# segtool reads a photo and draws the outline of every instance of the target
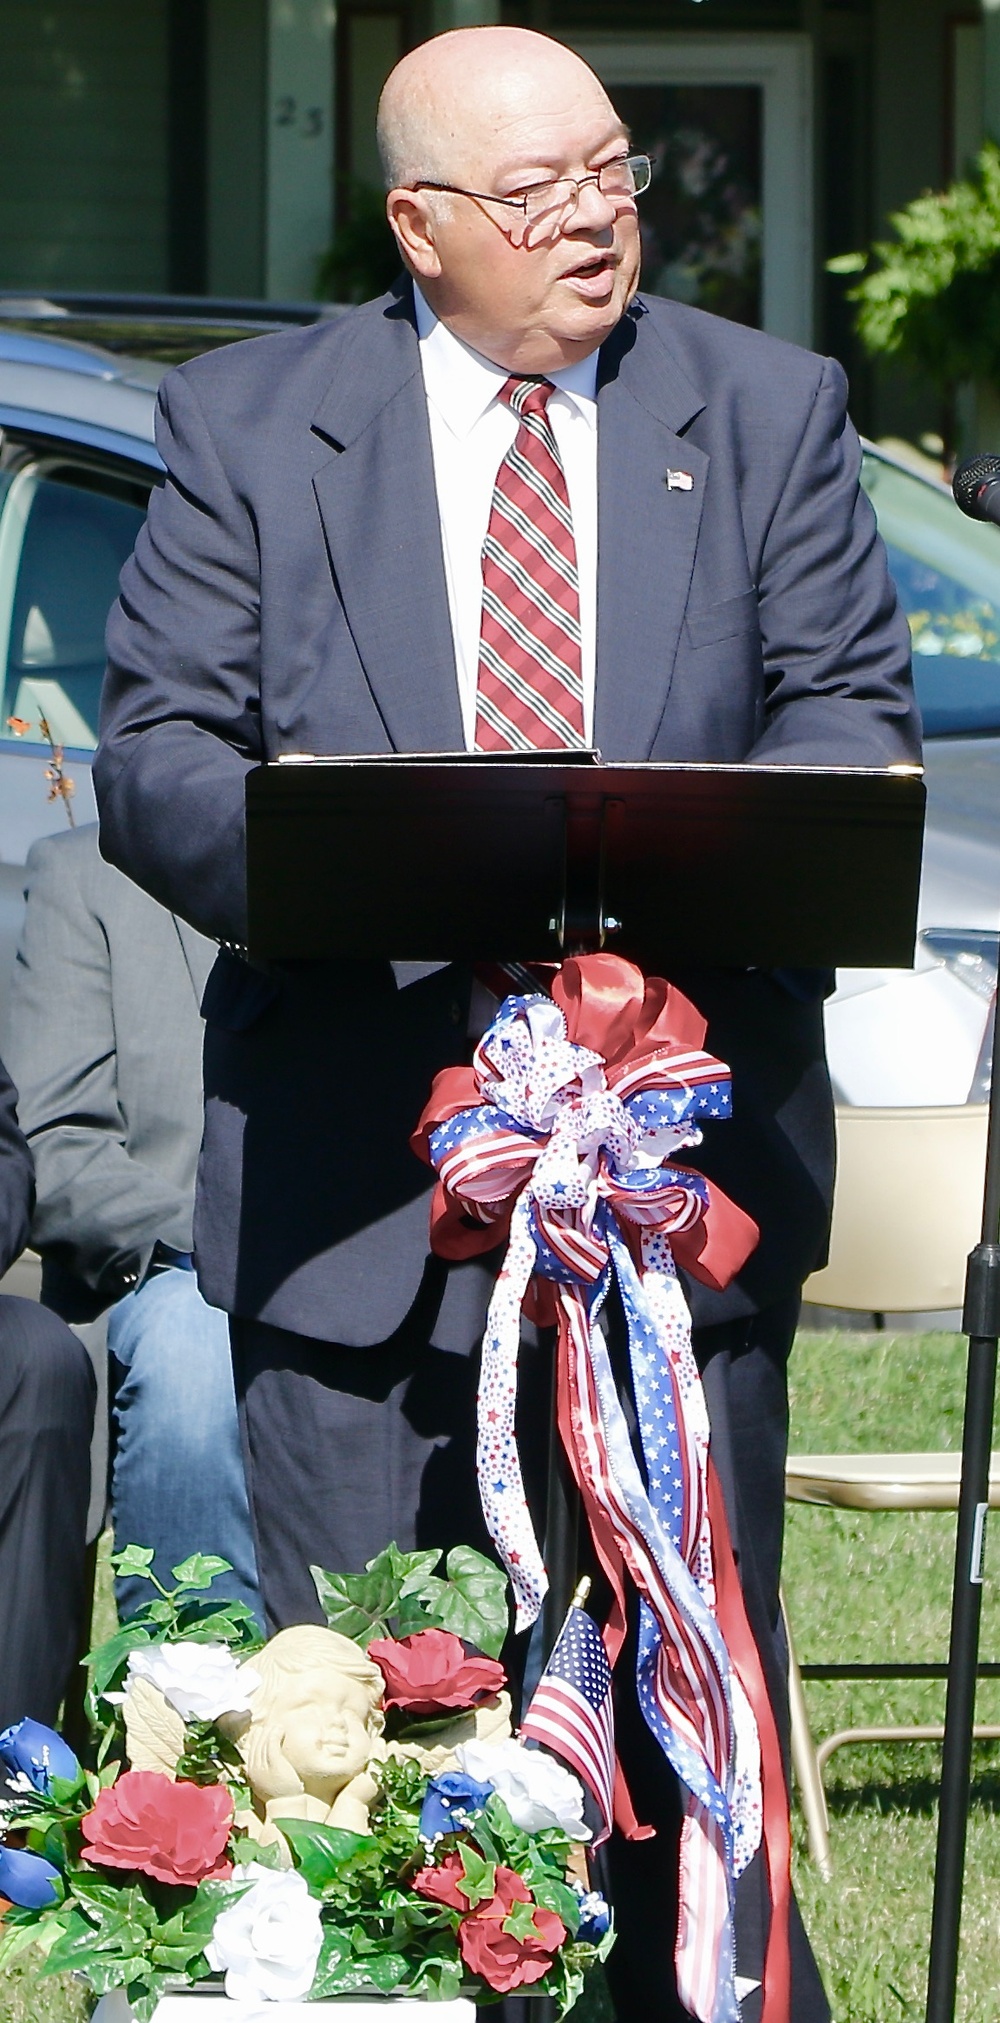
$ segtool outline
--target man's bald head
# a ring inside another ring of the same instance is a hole
[[[446,32],[408,53],[388,78],[379,107],[378,136],[389,189],[386,211],[403,259],[436,315],[463,341],[508,371],[549,373],[592,353],[612,330],[631,299],[638,277],[639,243],[635,196],[625,164],[629,138],[597,75],[573,52],[548,36],[511,27],[484,27]],[[427,184],[446,186],[447,196]]]
[[[460,182],[478,173],[499,133],[516,128],[538,111],[581,96],[611,105],[599,78],[579,56],[554,39],[531,30],[500,26],[450,30],[416,47],[397,64],[384,86],[378,109],[377,138],[387,188],[405,187],[423,179]]]

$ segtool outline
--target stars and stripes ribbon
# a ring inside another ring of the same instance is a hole
[[[509,996],[476,1051],[472,1067],[439,1074],[413,1143],[439,1174],[431,1215],[431,1244],[442,1256],[466,1257],[508,1239],[483,1339],[477,1459],[484,1516],[513,1586],[519,1629],[535,1620],[548,1585],[524,1492],[515,1436],[517,1359],[521,1308],[557,1325],[557,1406],[560,1431],[614,1601],[603,1639],[612,1666],[625,1638],[627,1581],[641,1597],[636,1682],[642,1714],[680,1781],[683,1809],[676,1964],[680,1999],[699,2023],[737,2023],[732,1887],[761,1840],[761,1725],[786,1827],[763,1824],[772,1895],[772,1973],[765,1977],[764,2023],[787,2023],[787,1876],[787,1806],[771,1713],[734,1581],[724,1515],[713,1487],[707,1415],[677,1265],[716,1288],[728,1283],[758,1240],[756,1226],[718,1189],[674,1158],[700,1143],[700,1119],[730,1114],[730,1072],[703,1048],[705,1022],[681,994],[614,955],[594,955],[565,962],[548,996]],[[612,1284],[619,1287],[626,1323],[643,1466],[634,1452],[599,1316]],[[619,1774],[614,1797],[619,1823],[639,1831]],[[736,1659],[723,1632],[720,1585],[739,1649]]]

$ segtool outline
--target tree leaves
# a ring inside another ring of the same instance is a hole
[[[394,1543],[369,1562],[363,1575],[333,1575],[314,1565],[310,1570],[329,1627],[366,1647],[374,1638],[394,1635],[400,1638],[430,1628],[446,1629],[493,1658],[498,1656],[508,1629],[507,1582],[501,1570],[471,1548],[458,1545],[448,1554],[444,1579],[433,1571],[442,1557],[438,1550],[403,1553]]]
[[[829,271],[844,275],[865,272],[847,298],[857,305],[856,328],[870,354],[895,354],[948,389],[964,379],[997,380],[1000,375],[1000,150],[990,141],[979,152],[971,174],[940,193],[925,193],[891,216],[895,239],[875,242],[868,254],[841,254],[827,264]]]

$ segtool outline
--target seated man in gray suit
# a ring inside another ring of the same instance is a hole
[[[158,1578],[195,1549],[220,1553],[234,1568],[219,1587],[257,1607],[256,1567],[240,1452],[226,1319],[201,1298],[191,1264],[194,1179],[201,1133],[201,993],[216,951],[210,942],[160,907],[99,857],[96,824],[36,842],[28,858],[28,904],[12,989],[10,1054],[19,1087],[21,1121],[34,1156],[38,1190],[31,1238],[43,1258],[42,1300],[72,1323],[87,1323],[107,1309],[114,1438],[111,1490],[116,1546],[132,1541],[155,1547]],[[144,1595],[144,1583],[125,1580],[119,1585],[118,1606],[126,1615]]]
[[[88,1448],[94,1409],[94,1377],[84,1350],[65,1323],[30,1300],[4,1295],[0,1297],[0,1730],[28,1715],[51,1726],[55,1722],[81,1642],[83,1628],[85,1539],[89,1481]],[[34,1190],[31,1155],[17,1123],[14,1088],[0,1063],[0,1279],[8,1271],[27,1243]]]

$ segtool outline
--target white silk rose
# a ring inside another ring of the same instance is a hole
[[[474,1742],[461,1745],[455,1752],[460,1768],[472,1778],[491,1785],[520,1830],[531,1833],[558,1827],[574,1842],[586,1842],[591,1836],[583,1818],[584,1792],[580,1780],[549,1754],[509,1739],[494,1744]]]
[[[184,1721],[213,1721],[225,1714],[249,1712],[252,1695],[261,1681],[251,1666],[239,1664],[225,1644],[185,1642],[142,1647],[129,1653],[126,1693],[133,1679],[142,1678],[154,1686]]]
[[[313,1984],[322,1940],[320,1905],[310,1894],[304,1877],[296,1871],[272,1872],[254,1865],[257,1878],[243,1896],[218,1915],[205,1956],[213,1970],[225,1972],[225,1996],[236,2001],[296,2001],[307,1995]],[[238,1869],[233,1880],[243,1879]]]

